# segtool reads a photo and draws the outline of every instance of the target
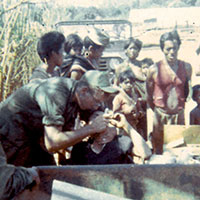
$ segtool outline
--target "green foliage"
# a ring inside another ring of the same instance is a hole
[[[2,12],[1,18],[5,23],[0,24],[0,39],[1,37],[0,48],[0,101],[1,101],[8,97],[12,92],[22,85],[27,83],[32,72],[32,71],[39,62],[39,57],[38,57],[35,49],[38,36],[41,35],[41,29],[38,28],[41,24],[34,24],[33,20],[32,15],[33,10],[30,9],[30,5],[28,2],[24,3],[24,1],[19,2],[15,3],[15,1],[8,4],[4,0],[4,6]]]

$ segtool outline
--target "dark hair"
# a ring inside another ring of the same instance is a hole
[[[199,84],[194,86],[193,85],[192,89],[193,91],[192,98],[195,102],[197,99],[196,98],[198,90],[199,92],[200,90],[200,85]]]
[[[132,82],[135,82],[135,77],[132,71],[128,69],[129,70],[126,70],[120,73],[118,77],[119,83],[121,83],[125,80],[128,79]]]
[[[86,49],[87,49],[91,46],[92,46],[96,49],[100,48],[101,47],[103,46],[99,45],[98,45],[93,42],[89,37],[90,36],[86,36],[84,39],[83,43],[85,48]]]
[[[44,63],[46,58],[48,61],[53,51],[57,53],[58,53],[61,48],[63,43],[65,42],[65,38],[63,34],[59,32],[55,31],[51,31],[43,35],[39,40],[37,44],[37,51],[40,58]]]
[[[153,60],[150,58],[143,58],[145,59],[141,60],[141,64],[148,64],[150,66],[154,64]]]
[[[70,51],[72,47],[78,47],[82,48],[83,46],[83,42],[81,38],[76,34],[69,34],[66,38],[65,46],[64,48],[66,53],[68,54]]]
[[[181,42],[178,32],[175,30],[174,31],[168,32],[165,33],[161,35],[160,40],[160,46],[161,50],[163,50],[165,41],[169,40],[172,41],[176,40],[178,44],[178,48],[180,46]]]
[[[124,47],[125,51],[130,45],[130,44],[134,43],[138,49],[140,51],[142,47],[142,41],[141,41],[138,39],[136,39],[132,37],[131,36],[125,44]]]

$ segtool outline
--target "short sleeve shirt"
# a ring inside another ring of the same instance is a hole
[[[70,79],[57,77],[44,80],[37,81],[33,81],[17,90],[10,97],[0,104],[0,139],[8,160],[8,163],[12,163],[16,165],[23,165],[30,156],[31,151],[35,148],[38,144],[39,139],[43,136],[44,130],[44,125],[59,125],[63,126],[63,131],[70,130],[74,125],[77,114],[80,109],[77,104],[73,100],[74,91],[76,86],[76,81]]]
[[[76,81],[69,79],[59,77],[61,78],[52,78],[43,83],[37,88],[35,92],[34,97],[39,106],[42,113],[42,124],[44,125],[48,125],[67,126],[70,128],[69,129],[74,125],[74,121],[77,115],[77,113],[79,109],[78,105],[72,100],[74,95],[75,85],[76,87]]]
[[[46,79],[51,77],[51,75],[46,72],[44,68],[43,70],[43,68],[39,66],[40,67],[35,68],[35,69],[32,74],[29,80],[31,81],[37,79]]]

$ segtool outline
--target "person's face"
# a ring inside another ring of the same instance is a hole
[[[56,52],[53,54],[54,58],[54,62],[56,66],[61,66],[63,62],[63,57],[64,47],[64,43],[63,43],[60,50],[59,50],[57,54]]]
[[[79,57],[82,53],[82,47],[78,46],[76,47],[72,47],[69,53],[71,55],[79,55]]]
[[[89,54],[90,58],[95,59],[97,62],[101,57],[103,53],[104,49],[104,47],[102,46],[98,48],[91,47],[89,50]]]
[[[126,53],[127,57],[131,60],[135,60],[138,56],[139,54],[139,50],[137,46],[136,47],[135,43],[131,43],[127,49],[126,48]]]
[[[121,84],[120,82],[120,86],[125,92],[130,93],[132,90],[132,84],[133,84],[130,79],[126,78]]]
[[[79,105],[82,110],[97,110],[101,105],[101,103],[105,101],[107,97],[105,93],[103,91],[96,89],[92,89],[86,88],[84,91],[84,87],[79,94],[77,100]]]
[[[177,57],[179,48],[178,44],[176,40],[172,41],[170,40],[168,40],[164,42],[164,45],[163,52],[168,63],[172,63],[172,64],[176,62],[177,61]]]

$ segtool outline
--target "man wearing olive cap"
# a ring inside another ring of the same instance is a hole
[[[106,128],[109,121],[102,116],[96,118],[88,125],[74,131],[74,126],[77,115],[79,112],[81,119],[87,120],[91,112],[97,110],[102,101],[106,100],[110,93],[116,93],[117,89],[113,88],[110,84],[108,78],[107,73],[94,70],[85,73],[81,80],[78,81],[60,77],[50,78],[45,80],[35,81],[31,82],[15,91],[10,97],[0,104],[0,150],[2,150],[0,153],[0,181],[1,183],[3,178],[5,182],[0,188],[0,197],[4,190],[7,192],[13,187],[21,188],[19,186],[13,185],[15,181],[11,181],[8,190],[6,182],[10,180],[15,180],[13,167],[7,167],[10,166],[23,166],[28,167],[40,165],[48,165],[55,164],[52,154],[61,149],[65,149],[79,142],[86,137],[104,131]],[[22,188],[31,183],[30,173],[23,172],[20,184],[25,184]],[[8,175],[5,180],[5,170]],[[15,193],[20,192],[15,188]]]
[[[61,66],[61,76],[69,77],[75,79],[75,80],[79,80],[86,71],[91,70],[98,70],[99,68],[99,61],[105,48],[109,43],[109,36],[105,33],[99,29],[96,28],[89,31],[87,36],[85,37],[83,42],[85,50],[84,55],[85,56],[76,56],[76,57],[70,67],[66,66],[65,65],[65,61],[64,59],[63,66]]]

